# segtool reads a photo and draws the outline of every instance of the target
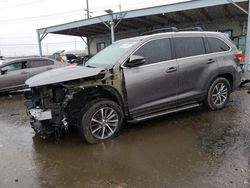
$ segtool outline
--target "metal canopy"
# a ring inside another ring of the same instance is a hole
[[[124,12],[114,13],[113,14],[114,21],[119,19],[120,17],[124,16],[122,21],[116,28],[116,32],[126,31],[152,27],[159,27],[167,25],[174,25],[178,26],[178,24],[183,23],[189,23],[200,24],[204,22],[210,22],[214,20],[225,18],[234,19],[238,19],[241,17],[246,17],[247,15],[242,11],[233,5],[227,0],[195,0],[191,1],[154,7],[129,11]],[[46,33],[52,33],[85,37],[106,34],[111,32],[101,21],[108,22],[111,20],[111,15],[104,15],[102,16],[92,18],[68,23],[40,29],[37,30],[40,35]],[[247,0],[234,0],[234,2],[239,4],[242,8],[248,9],[248,5]]]
[[[77,21],[45,28],[38,29],[37,32],[40,56],[42,56],[42,50],[41,43],[48,33],[87,37],[87,42],[90,37],[101,35],[105,35],[111,32],[112,43],[115,37],[113,32],[117,33],[135,30],[139,30],[143,32],[154,28],[166,26],[169,27],[178,27],[178,25],[185,23],[194,26],[201,26],[205,29],[206,24],[213,23],[219,23],[219,21],[229,20],[245,21],[248,17],[248,27],[250,24],[250,14],[246,11],[250,9],[250,5],[248,0],[193,0],[184,2],[153,7],[110,14]],[[248,69],[248,64],[250,57],[250,29],[248,29],[247,34],[246,59],[245,66],[245,73]]]

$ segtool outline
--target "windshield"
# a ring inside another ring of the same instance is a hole
[[[114,43],[108,47],[104,49],[98,53],[88,61],[87,60],[86,66],[95,67],[109,67],[113,65],[130,49],[139,41],[137,40],[127,40],[125,41],[119,41]]]

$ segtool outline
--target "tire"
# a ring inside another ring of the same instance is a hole
[[[205,104],[210,110],[214,111],[222,109],[225,107],[229,100],[231,92],[231,88],[230,84],[228,80],[222,77],[219,77],[213,81],[209,88],[205,102]]]
[[[90,102],[83,108],[80,114],[80,119],[78,127],[79,132],[82,138],[89,144],[96,144],[112,138],[117,135],[123,124],[124,116],[123,112],[121,108],[118,104],[113,101],[106,99],[98,99]]]

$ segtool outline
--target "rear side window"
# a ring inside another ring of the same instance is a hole
[[[172,59],[172,54],[171,50],[170,39],[166,38],[164,39],[159,39],[151,41],[145,44],[137,50],[134,54],[135,55],[143,56],[145,59],[145,64],[151,64],[159,62],[167,61]]]
[[[54,62],[50,60],[46,60],[46,64],[49,65],[54,65]]]
[[[33,68],[47,66],[47,61],[45,60],[32,60],[28,61],[28,66],[29,68]]]
[[[203,39],[202,37],[178,37],[173,39],[174,41],[175,48],[176,54],[176,58],[181,58],[193,56],[205,54],[206,53],[204,44]]]
[[[209,46],[208,53],[210,53],[221,52],[230,50],[230,48],[226,43],[221,40],[217,38],[209,37],[207,37],[208,44]]]

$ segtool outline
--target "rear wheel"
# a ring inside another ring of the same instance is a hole
[[[111,138],[115,136],[119,131],[122,125],[123,121],[124,118],[123,113],[119,105],[116,103],[110,100],[104,99],[99,99],[93,101],[86,105],[87,106],[83,109],[81,114],[79,127],[79,131],[82,137],[87,143],[91,144],[95,144]]]
[[[214,80],[209,89],[205,103],[208,108],[212,110],[219,110],[225,107],[229,100],[231,91],[231,87],[229,82],[227,79],[220,77],[215,80]]]

